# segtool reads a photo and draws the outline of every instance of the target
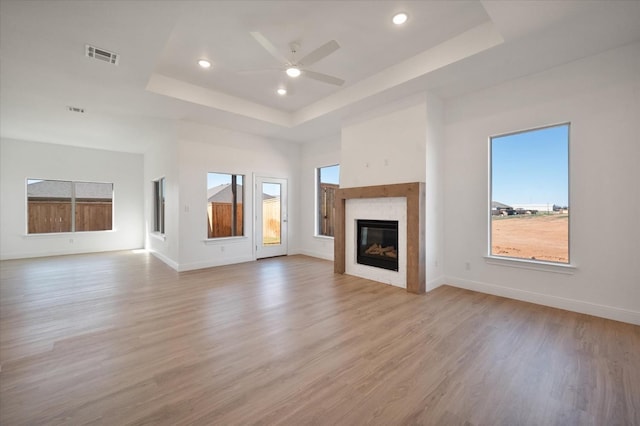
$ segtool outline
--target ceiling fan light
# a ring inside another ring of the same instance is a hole
[[[197,62],[199,66],[206,69],[211,67],[211,62],[205,59],[201,59]]]
[[[277,90],[277,94],[281,96],[283,96],[287,94],[287,90],[284,88],[278,88]]]
[[[392,20],[395,25],[401,25],[405,23],[408,19],[408,17],[407,13],[401,12],[402,13],[398,13],[393,16]]]
[[[301,74],[301,70],[297,67],[290,67],[286,69],[286,71],[287,75],[294,78],[300,76]]]

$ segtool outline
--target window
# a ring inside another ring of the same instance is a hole
[[[154,213],[154,226],[153,231],[163,234],[165,233],[165,178],[161,178],[153,182],[154,194],[154,203],[153,207]]]
[[[490,138],[490,167],[491,173],[490,196],[491,211],[490,218],[490,254],[494,256],[550,262],[569,263],[569,132],[569,123],[498,136]]]
[[[27,232],[31,234],[112,230],[113,192],[113,183],[59,181],[55,180],[27,179],[27,193],[28,219]]]
[[[334,201],[335,197],[335,192],[338,187],[339,181],[339,165],[334,165],[330,166],[317,168],[317,235],[334,237],[335,211]]]
[[[208,173],[207,182],[208,182],[207,189],[208,228],[207,232],[208,238],[215,238],[239,236],[244,236],[243,217],[243,197],[244,193],[243,188],[244,176],[240,175],[217,173]]]

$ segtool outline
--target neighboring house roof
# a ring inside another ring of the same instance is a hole
[[[231,184],[222,184],[214,187],[209,188],[207,192],[208,202],[227,203],[232,203],[232,197]],[[237,200],[243,200],[243,186],[238,184],[237,187]],[[263,193],[263,200],[275,198],[274,196],[267,194]]]
[[[508,209],[513,208],[510,206],[496,201],[492,201],[491,205],[492,209]]]
[[[209,188],[207,192],[207,196],[208,202],[227,203],[232,203],[232,197],[231,184],[223,184],[215,187]],[[242,185],[237,185],[237,200],[243,200],[243,189]]]
[[[68,181],[43,180],[27,184],[27,194],[28,198],[71,198],[72,194],[72,182]],[[112,199],[113,195],[113,184],[109,183],[75,182],[75,197],[79,199]]]

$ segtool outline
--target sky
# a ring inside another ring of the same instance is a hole
[[[322,183],[339,184],[339,169],[340,169],[339,165],[334,165],[332,166],[322,167],[320,170],[320,175],[321,173],[320,179]]]
[[[208,184],[207,189],[212,188],[222,184],[231,184],[231,174],[215,173],[208,173]],[[242,185],[243,183],[243,175],[237,175],[237,184]]]
[[[264,183],[263,181],[263,194],[272,195],[270,196],[278,197],[281,195],[281,191],[280,184],[274,183]]]
[[[492,174],[492,201],[497,201],[508,205],[517,204],[554,204],[568,207],[568,148],[569,124],[491,138]]]

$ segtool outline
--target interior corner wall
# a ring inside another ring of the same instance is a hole
[[[34,257],[142,248],[144,243],[144,197],[142,184],[144,163],[142,155],[42,143],[21,140],[1,139],[0,144],[0,197],[2,201],[0,208],[0,258],[5,259]],[[107,231],[27,235],[26,182],[28,178],[76,181],[110,182],[114,184],[113,231]]]
[[[181,123],[178,132],[178,147],[179,199],[176,204],[179,215],[179,251],[178,270],[183,271],[255,260],[254,239],[254,176],[258,176],[287,179],[288,184],[288,254],[300,253],[298,232],[299,226],[299,186],[300,147],[296,143],[273,140],[248,134],[195,123]],[[213,240],[207,241],[207,172],[212,172],[244,175],[246,180],[244,198],[244,237]]]
[[[167,140],[165,141],[158,141],[150,146],[144,156],[145,229],[145,248],[168,265],[177,270],[179,262],[179,201],[180,193],[179,189],[178,156],[178,145],[176,141]],[[165,234],[161,235],[153,232],[154,204],[154,181],[165,177]]]
[[[334,241],[332,237],[316,236],[317,232],[316,168],[340,164],[340,136],[336,136],[306,143],[301,146],[300,177],[300,253],[329,260],[334,260]],[[342,164],[340,168],[342,173]]]
[[[635,43],[455,99],[446,101],[444,168],[445,184],[445,270],[448,283],[461,287],[628,322],[640,325],[640,227],[637,220],[640,215],[640,80],[640,43]],[[573,275],[488,264],[484,258],[488,253],[488,138],[493,135],[533,128],[570,121],[570,259],[576,269]]]
[[[426,164],[425,171],[426,175],[425,182],[425,245],[426,291],[430,291],[444,284],[444,216],[443,169],[442,165],[444,156],[444,103],[439,97],[431,93],[426,93]]]
[[[424,96],[420,95],[384,107],[352,120],[343,125],[341,139],[341,164],[340,187],[344,188],[425,181],[425,151],[426,107]]]

